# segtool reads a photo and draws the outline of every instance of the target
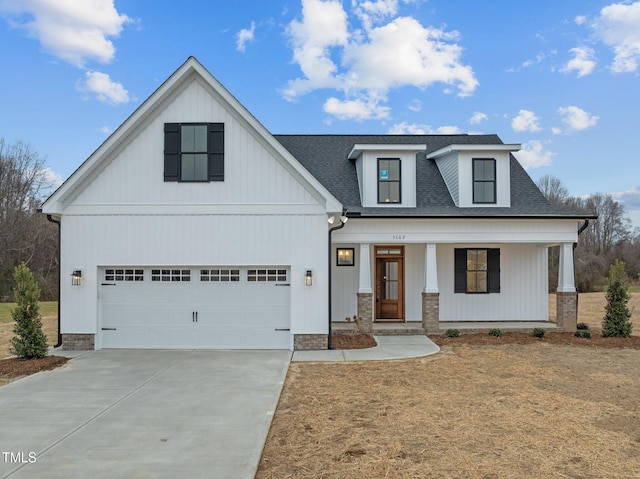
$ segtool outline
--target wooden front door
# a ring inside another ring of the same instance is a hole
[[[376,319],[381,320],[404,320],[404,260],[402,247],[378,247],[376,253]]]

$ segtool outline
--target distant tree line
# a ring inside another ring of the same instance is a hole
[[[583,292],[601,290],[607,285],[607,275],[610,268],[617,260],[624,261],[626,274],[633,281],[640,280],[640,230],[633,230],[623,204],[614,200],[610,194],[596,193],[586,197],[572,197],[561,181],[553,176],[547,175],[538,180],[538,186],[549,202],[553,205],[598,216],[597,220],[589,220],[589,225],[580,235],[574,254],[577,288]],[[549,280],[550,290],[554,291],[557,286],[559,247],[552,247],[549,251]]]
[[[57,300],[58,281],[57,276],[57,252],[58,246],[56,225],[48,221],[46,217],[37,211],[51,189],[47,180],[45,160],[28,144],[20,141],[9,144],[0,137],[0,301],[13,300],[13,273],[15,268],[22,263],[29,267],[36,279],[41,290],[41,300]]]

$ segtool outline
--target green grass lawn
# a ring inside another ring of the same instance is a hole
[[[12,312],[16,308],[16,303],[0,303],[0,323],[7,323],[13,321]],[[57,315],[57,302],[54,301],[50,302],[40,302],[40,316]]]

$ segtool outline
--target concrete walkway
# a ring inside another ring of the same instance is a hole
[[[431,355],[439,352],[439,347],[424,335],[382,336],[373,335],[378,345],[374,348],[350,350],[294,351],[292,361],[301,362],[342,361],[385,360],[394,359],[403,359]]]
[[[36,374],[0,388],[0,478],[23,479],[56,478],[230,478],[253,479],[283,384],[291,355],[291,351],[204,351],[100,350],[80,354],[64,368]]]

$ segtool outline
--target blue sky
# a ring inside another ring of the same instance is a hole
[[[53,0],[0,0],[0,61],[4,68],[0,78],[0,137],[7,141],[24,140],[46,157],[53,182],[64,180],[174,71],[192,54],[273,133],[497,133],[504,142],[523,144],[516,156],[535,180],[548,173],[560,178],[574,196],[608,192],[624,204],[635,225],[640,227],[640,171],[637,141],[640,123],[640,1],[575,0],[524,2],[489,0],[485,2],[433,0],[288,0],[273,2],[250,0],[219,1]]]

